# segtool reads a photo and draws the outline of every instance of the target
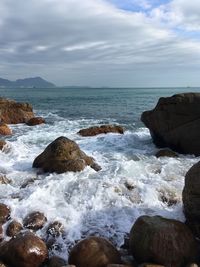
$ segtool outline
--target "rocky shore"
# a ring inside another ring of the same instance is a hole
[[[185,223],[179,221],[158,216],[140,216],[132,226],[123,246],[117,248],[108,240],[99,236],[92,236],[76,241],[69,251],[68,262],[52,253],[57,240],[65,235],[65,228],[60,221],[51,221],[41,210],[36,210],[24,215],[22,222],[16,220],[12,215],[12,208],[0,202],[0,267],[62,267],[66,266],[87,267],[146,267],[193,267],[200,266],[200,166],[200,162],[189,169],[185,177],[185,184],[182,195],[184,215],[186,219]],[[188,93],[160,99],[154,110],[143,112],[141,119],[150,130],[154,143],[162,149],[156,153],[155,157],[179,157],[179,153],[200,155],[200,144],[198,139],[200,127],[200,94]],[[72,139],[60,136],[47,146],[43,152],[34,159],[32,167],[43,173],[50,173],[81,172],[87,167],[100,171],[102,166],[99,166],[95,159],[86,154]],[[7,124],[25,123],[28,127],[46,123],[42,117],[36,117],[30,104],[17,102],[0,98],[0,135],[2,136],[14,134]],[[102,125],[80,130],[78,134],[85,136],[92,136],[109,133],[124,134],[123,127],[115,125]],[[0,183],[7,185],[10,182],[8,178],[1,176]],[[7,143],[1,139],[0,147],[3,151]],[[38,235],[42,229],[44,235]],[[131,185],[127,184],[130,189]]]

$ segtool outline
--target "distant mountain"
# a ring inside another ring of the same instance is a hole
[[[52,88],[56,86],[54,84],[49,82],[45,80],[40,77],[33,77],[35,78],[31,78],[19,79],[15,81],[8,81],[10,80],[0,78],[0,87],[8,87],[27,88]]]

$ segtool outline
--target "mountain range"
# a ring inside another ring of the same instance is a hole
[[[0,78],[0,87],[7,88],[15,87],[16,88],[50,88],[57,87],[52,83],[47,81],[40,77],[34,77],[32,78],[18,79],[15,81],[11,81],[6,79]]]

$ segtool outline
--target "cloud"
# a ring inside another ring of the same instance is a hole
[[[167,72],[174,77],[174,70],[177,75],[188,72],[191,82],[195,83],[198,79],[194,79],[194,69],[199,68],[200,56],[200,41],[196,38],[185,36],[182,32],[193,29],[198,30],[198,0],[194,0],[189,4],[185,0],[164,1],[133,1],[79,0],[20,0],[16,1],[10,0],[0,0],[0,55],[1,61],[0,76],[12,79],[27,76],[40,75],[59,84],[84,84],[98,86],[106,85],[133,86],[146,86],[154,81],[144,80],[144,76],[149,77],[148,73],[155,77],[154,84],[169,84],[169,79],[162,80],[158,76],[162,77]],[[129,9],[129,4],[137,6],[137,9]],[[174,80],[175,85],[180,81]],[[118,5],[123,4],[123,8]],[[177,27],[182,30],[177,31]]]

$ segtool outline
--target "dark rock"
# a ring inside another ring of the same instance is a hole
[[[29,126],[33,126],[41,124],[44,124],[45,123],[45,119],[41,117],[35,117],[31,118],[30,120],[28,120],[26,124]]]
[[[171,149],[184,154],[193,154],[197,156],[200,155],[200,143],[199,139],[200,133],[200,93],[185,93],[183,94],[178,94],[171,97],[161,98],[159,99],[158,103],[154,109],[150,111],[143,112],[141,119],[144,124],[149,128],[154,142],[157,146],[162,147],[170,147]]]
[[[6,141],[2,140],[0,140],[0,150],[4,150],[3,149],[6,144]]]
[[[64,231],[64,227],[61,222],[57,221],[56,221],[52,223],[48,226],[47,230],[47,234],[53,236],[53,237],[57,237],[61,235],[62,235],[62,234]]]
[[[121,264],[108,264],[107,267],[133,267],[137,265],[133,265]]]
[[[183,203],[184,207],[184,211],[187,221],[188,226],[189,226],[195,235],[196,236],[200,238],[200,208],[199,210],[200,204],[200,162],[198,162],[190,168],[185,177],[185,184],[182,195]]]
[[[37,179],[35,178],[31,178],[29,179],[22,184],[20,188],[22,189],[25,188],[30,185],[34,183]]]
[[[150,262],[166,266],[174,266],[178,267],[185,266],[187,263],[195,261],[197,254],[197,244],[195,239],[192,233],[188,227],[184,224],[178,221],[164,218],[157,216],[152,217],[148,216],[140,216],[136,221],[131,230],[130,235],[130,250],[138,263]]]
[[[160,150],[154,155],[158,158],[163,157],[167,157],[174,158],[178,157],[178,154],[175,152],[171,150],[167,149],[164,149]]]
[[[55,256],[51,257],[48,261],[47,267],[62,267],[66,265],[66,261],[63,259],[59,257]]]
[[[88,128],[80,130],[78,133],[79,134],[82,136],[93,136],[101,134],[113,133],[117,133],[122,134],[124,133],[124,131],[123,127],[116,125],[103,125],[99,126],[95,126]]]
[[[4,123],[0,123],[0,135],[11,135],[12,134],[12,130],[8,127],[8,125]]]
[[[14,238],[13,238],[9,241],[4,243],[1,247],[0,254],[0,256],[3,261],[4,262],[10,266],[15,267],[38,267],[47,259],[48,253],[47,248],[45,244],[40,238],[29,232],[23,234],[19,234]]]
[[[10,209],[7,205],[0,203],[0,224],[3,224],[10,219]]]
[[[69,171],[78,172],[76,171],[81,171],[87,166],[91,166],[92,168],[94,163],[95,163],[93,158],[87,156],[84,152],[80,150],[79,146],[73,141],[65,137],[60,137],[47,146],[45,150],[34,160],[33,165],[34,168],[40,168],[45,172],[50,172],[63,173]]]
[[[1,223],[0,225],[0,241],[4,240],[3,239],[3,228]]]
[[[148,263],[144,263],[138,266],[141,267],[164,267],[166,266],[154,264]]]
[[[17,235],[23,228],[23,225],[22,227],[21,223],[18,222],[14,220],[8,225],[6,232],[6,235],[10,237],[13,237]]]
[[[12,124],[23,123],[35,116],[34,115],[33,110],[31,105],[27,103],[19,103],[12,100],[7,99],[3,98],[0,98],[0,121],[8,124]]]
[[[32,213],[28,215],[24,218],[23,223],[24,227],[29,228],[27,229],[31,229],[35,231],[36,231],[42,228],[46,222],[47,220],[47,219],[43,213],[39,212],[32,212]]]
[[[105,267],[109,264],[120,264],[121,262],[120,254],[119,253],[116,249],[110,242],[105,239],[98,237],[91,237],[81,241],[76,245],[73,247],[69,255],[69,264],[73,264],[77,267]]]

